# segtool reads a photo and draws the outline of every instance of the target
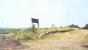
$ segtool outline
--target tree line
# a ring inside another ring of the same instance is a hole
[[[88,29],[88,24],[84,24],[86,25],[83,27],[79,27],[78,25],[72,24],[73,25],[69,25],[66,27],[77,28]]]

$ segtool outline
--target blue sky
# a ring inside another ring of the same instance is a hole
[[[52,24],[55,24],[57,26],[65,26],[71,24],[75,24],[81,26],[81,27],[88,23],[88,13],[87,15],[88,11],[88,0],[0,0],[0,28],[24,28],[31,27],[31,17],[36,18],[38,18],[40,21],[40,27],[51,27]],[[69,13],[66,12],[70,11],[69,12]]]

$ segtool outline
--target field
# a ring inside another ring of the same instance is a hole
[[[29,46],[30,50],[88,50],[88,30],[78,29],[73,30],[75,31],[70,31],[62,33],[59,33],[49,34],[42,39],[34,40],[30,40],[23,42],[22,43]]]
[[[17,34],[15,35],[17,40],[19,40],[17,41],[22,43],[20,44],[27,46],[26,48],[22,49],[17,49],[20,50],[88,50],[88,30],[87,29],[85,30],[86,29],[72,28],[43,28],[39,29],[37,31],[33,32],[27,30],[23,32],[22,32],[19,34]],[[52,34],[52,31],[56,31],[57,32],[53,32]],[[41,37],[38,36],[41,35]],[[48,32],[49,32],[51,33],[47,33]]]

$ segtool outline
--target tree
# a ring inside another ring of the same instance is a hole
[[[75,28],[79,28],[79,26],[77,25],[71,24],[73,25],[68,25],[67,27]]]
[[[87,24],[82,28],[84,29],[88,29],[88,24]]]

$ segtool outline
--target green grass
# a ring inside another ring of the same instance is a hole
[[[28,30],[23,32],[22,32],[16,35],[16,39],[19,40],[33,40],[36,33],[37,32],[35,32]]]

